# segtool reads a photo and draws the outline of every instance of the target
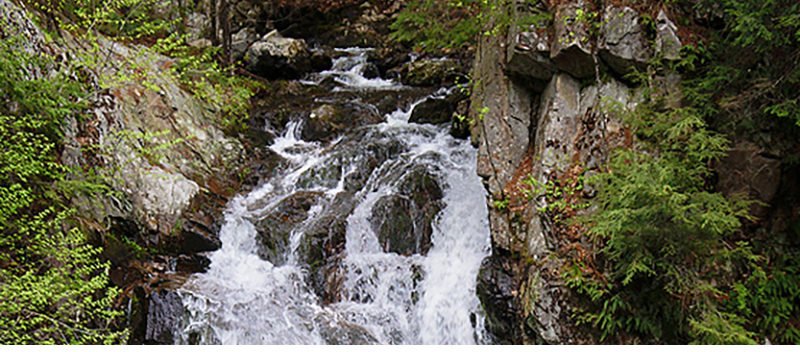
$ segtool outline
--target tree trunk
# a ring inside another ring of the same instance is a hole
[[[231,27],[229,15],[229,5],[228,0],[220,0],[219,6],[219,21],[222,32],[222,48],[223,62],[227,64],[231,64]]]

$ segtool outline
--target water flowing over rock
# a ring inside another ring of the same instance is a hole
[[[446,126],[420,125],[408,122],[413,108],[403,105],[377,122],[341,130],[325,141],[305,140],[306,129],[313,128],[311,115],[289,121],[269,147],[285,161],[274,175],[250,192],[236,197],[228,206],[220,233],[223,247],[210,255],[211,265],[206,273],[194,275],[178,290],[186,312],[181,316],[176,342],[237,344],[246,343],[350,343],[354,344],[461,343],[485,342],[482,313],[475,289],[478,269],[490,246],[483,187],[475,173],[475,149],[466,141],[452,139]],[[324,74],[338,78],[333,89],[367,97],[375,91],[403,89],[394,83],[382,84],[341,67]],[[351,57],[359,57],[363,52],[353,50],[344,52]]]

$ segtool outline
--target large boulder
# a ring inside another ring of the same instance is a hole
[[[275,29],[262,37],[261,39],[250,45],[244,56],[244,60],[247,70],[260,76],[271,79],[281,78],[290,79],[295,79],[300,78],[305,74],[311,72],[313,68],[312,61],[312,54],[304,40],[284,37]]]
[[[439,85],[452,80],[459,74],[459,66],[456,61],[449,59],[420,59],[415,61],[410,62],[403,66],[402,71],[404,73],[401,79],[401,83],[412,86],[432,86]]]
[[[373,230],[377,235],[380,244],[385,252],[391,252],[407,256],[414,254],[425,255],[431,247],[432,223],[443,207],[442,197],[443,193],[436,176],[423,167],[416,167],[406,174],[398,187],[397,193],[385,196],[378,200],[374,206],[370,220]]]
[[[338,102],[319,106],[310,112],[302,131],[302,139],[310,141],[328,141],[346,132],[351,130],[355,127],[383,122],[383,118],[374,107],[356,102]]]
[[[245,27],[231,36],[231,57],[235,60],[242,60],[246,52],[251,45],[259,39],[259,35],[253,28],[249,27]]]
[[[460,103],[468,98],[460,89],[453,89],[442,95],[429,97],[416,105],[412,111],[409,121],[414,123],[435,124],[447,123],[451,121]]]
[[[592,42],[589,27],[592,19],[588,18],[589,11],[582,0],[572,0],[563,2],[555,8],[554,31],[555,35],[552,42],[550,57],[558,69],[566,72],[576,78],[592,77],[595,73],[595,64],[592,52]]]
[[[494,253],[482,261],[478,277],[476,291],[482,304],[483,309],[486,315],[486,325],[496,344],[520,344],[520,336],[518,320],[519,309],[517,295],[518,288],[510,259],[506,256]]]
[[[616,72],[622,75],[628,74],[635,70],[642,70],[646,68],[647,63],[651,56],[650,49],[647,43],[645,33],[638,12],[628,7],[620,7],[611,5],[605,9],[600,41],[598,47],[600,57]]]
[[[259,220],[256,224],[258,232],[258,238],[261,245],[258,250],[259,256],[277,266],[285,263],[285,254],[289,248],[291,234],[293,229],[308,218],[310,209],[317,201],[322,194],[318,192],[301,191],[292,194],[284,199]]]

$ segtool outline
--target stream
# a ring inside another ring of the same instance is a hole
[[[178,291],[185,310],[174,341],[180,344],[465,344],[488,343],[481,306],[474,289],[481,260],[491,253],[485,191],[476,169],[476,151],[467,140],[451,138],[448,127],[408,123],[415,102],[386,115],[384,122],[356,128],[328,143],[304,141],[301,137],[305,120],[289,121],[269,148],[286,160],[276,174],[248,193],[237,196],[228,204],[220,234],[223,248],[210,254],[211,264],[206,273],[193,274]],[[362,74],[366,57],[364,49],[344,49],[331,70],[320,73],[316,80],[332,77],[339,85],[333,89],[363,92],[405,89],[391,80],[365,78]],[[300,82],[308,85],[318,83],[312,79]]]

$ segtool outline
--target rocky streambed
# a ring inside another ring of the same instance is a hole
[[[391,80],[370,76],[366,48],[339,49],[330,69],[286,84],[301,93],[296,101],[265,107],[256,118],[261,118],[266,152],[271,155],[275,165],[251,191],[238,195],[227,205],[219,234],[221,248],[208,256],[211,263],[207,271],[193,275],[179,288],[158,296],[150,305],[148,324],[150,337],[176,343],[227,344],[354,344],[371,343],[394,344],[481,343],[489,341],[483,325],[483,313],[475,289],[479,265],[490,249],[485,190],[476,171],[476,150],[467,140],[454,138],[460,132],[446,119],[424,119],[444,104],[452,111],[454,89],[413,88]],[[441,124],[410,123],[416,111],[416,118]]]

